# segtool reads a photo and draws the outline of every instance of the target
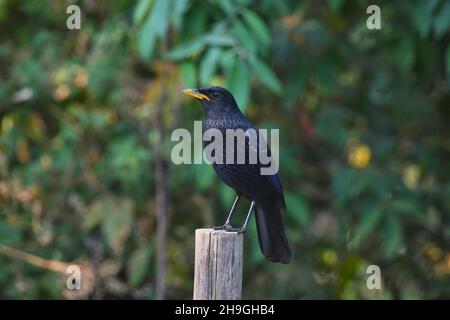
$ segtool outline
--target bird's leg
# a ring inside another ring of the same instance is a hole
[[[256,201],[252,201],[251,204],[250,208],[247,215],[243,225],[239,228],[236,228],[236,231],[241,232],[245,232],[249,221],[250,216],[253,210],[256,203],[254,202]]]
[[[228,216],[224,225],[219,227],[215,227],[213,228],[217,230],[221,230],[226,229],[224,230],[232,229],[232,226],[230,222],[232,216],[235,208],[240,197],[240,195],[238,194],[233,204]]]
[[[233,204],[229,214],[226,220],[225,225],[231,225],[230,222],[232,216],[235,208],[240,197],[240,195],[238,194]]]

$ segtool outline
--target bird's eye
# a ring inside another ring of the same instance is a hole
[[[217,98],[218,96],[219,98],[219,93],[217,92],[213,92],[213,97]]]

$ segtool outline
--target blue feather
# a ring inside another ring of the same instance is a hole
[[[271,185],[274,186],[277,191],[280,195],[283,195],[283,191],[282,187],[281,182],[277,174],[273,174],[275,175],[268,175],[266,176]]]

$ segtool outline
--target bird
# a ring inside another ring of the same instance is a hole
[[[245,142],[240,141],[246,145],[239,145],[239,141],[235,145],[234,155],[238,154],[235,149],[240,147],[245,148],[245,163],[212,162],[212,167],[221,180],[236,192],[236,197],[224,225],[216,228],[231,231],[245,232],[252,212],[254,209],[259,245],[264,256],[273,263],[289,263],[292,256],[283,224],[283,213],[286,209],[286,205],[282,185],[278,174],[262,175],[260,168],[264,167],[259,158],[256,162],[248,163],[249,155],[253,152],[258,152],[258,146],[263,146],[270,151],[265,140],[255,144],[254,140],[246,136]],[[203,132],[209,129],[216,129],[225,135],[227,129],[241,129],[246,132],[256,129],[240,110],[234,97],[227,89],[216,86],[211,86],[198,89],[183,89],[182,93],[195,98],[201,103],[205,113],[205,118],[203,122]],[[241,197],[247,198],[251,204],[243,225],[239,228],[233,228],[230,221],[236,206]],[[203,147],[205,148],[212,142],[203,140]],[[224,143],[224,158],[227,151]]]

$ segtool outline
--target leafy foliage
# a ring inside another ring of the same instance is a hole
[[[155,150],[161,149],[169,169],[170,213],[167,282],[169,298],[190,298],[192,290],[194,228],[221,223],[233,200],[233,192],[221,183],[208,165],[175,166],[170,163],[170,131],[177,126],[193,131],[192,122],[202,118],[202,111],[180,97],[180,88],[219,84],[231,90],[248,118],[259,126],[281,128],[280,173],[286,195],[287,208],[285,220],[294,255],[291,265],[270,265],[260,254],[253,220],[245,243],[244,298],[381,298],[450,298],[450,134],[448,125],[450,93],[450,6],[448,0],[381,2],[382,30],[366,29],[366,1],[149,0],[100,2],[78,1],[83,14],[81,31],[68,31],[65,27],[66,5],[63,1],[0,1],[0,245],[0,297],[5,298],[154,298],[156,249]],[[75,297],[64,289],[64,282],[49,262],[43,267],[11,256],[5,246],[15,248],[52,262],[57,261],[81,263],[95,276],[85,293]],[[366,289],[366,267],[373,263],[381,267],[383,283],[381,292]],[[239,204],[238,212],[246,211],[246,201]],[[156,112],[163,103],[162,114]]]

